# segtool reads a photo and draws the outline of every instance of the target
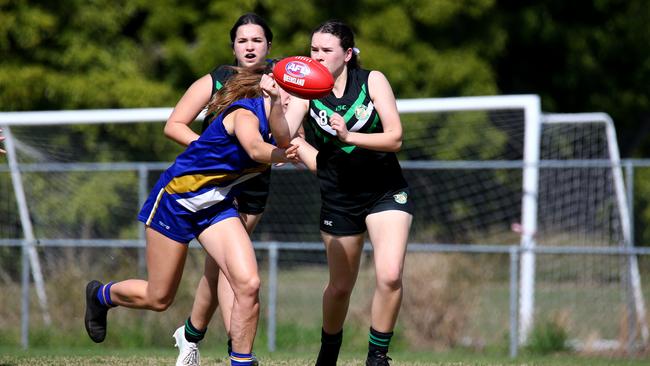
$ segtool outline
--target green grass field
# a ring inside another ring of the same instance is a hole
[[[0,348],[0,366],[27,365],[31,366],[60,365],[174,365],[176,354],[175,349],[109,349],[98,345],[91,348],[57,349],[32,349],[25,351],[14,348]],[[602,358],[559,354],[550,356],[539,357],[525,356],[512,360],[501,355],[480,355],[469,352],[436,353],[432,352],[393,353],[394,362],[390,365],[399,366],[433,365],[438,366],[496,366],[500,365],[543,366],[625,366],[648,365],[649,359],[630,360],[626,359]],[[261,365],[309,366],[313,365],[315,355],[302,353],[292,354],[283,352],[270,354],[264,352],[257,354]],[[202,366],[229,365],[224,354],[204,350],[202,354]],[[364,361],[361,354],[343,353],[338,365],[345,366],[362,366]]]
[[[441,268],[439,273],[427,274],[424,281],[413,282],[414,276],[407,277],[406,291],[428,294],[429,299],[419,308],[403,307],[391,347],[392,365],[447,365],[451,366],[490,365],[650,365],[650,358],[631,360],[621,358],[590,357],[567,353],[550,356],[534,356],[522,347],[519,359],[511,360],[507,357],[509,293],[501,269],[505,260],[487,261],[483,258],[454,262],[454,256],[432,256],[425,259]],[[57,272],[57,280],[48,282],[47,287],[53,324],[45,327],[34,293],[32,299],[28,352],[20,349],[20,286],[12,281],[0,286],[0,365],[173,365],[176,355],[171,335],[188,315],[203,260],[201,253],[194,251],[189,258],[186,272],[175,303],[164,314],[118,308],[110,313],[108,335],[104,344],[96,345],[89,340],[83,327],[83,290],[87,276],[95,277],[91,266],[69,266]],[[262,365],[313,365],[319,342],[321,297],[328,270],[322,265],[281,267],[279,272],[276,347],[279,352],[267,353],[267,287],[263,288],[261,295],[262,311],[255,346]],[[548,282],[538,284],[537,310],[540,322],[553,319],[550,315],[558,313],[566,319],[561,323],[570,339],[605,339],[624,340],[625,326],[620,286],[605,283],[579,286]],[[374,273],[372,267],[364,266],[359,276],[346,322],[345,337],[340,365],[363,365],[363,352],[367,344],[369,303],[374,287]],[[215,317],[202,344],[203,365],[229,365],[224,356],[226,337],[219,316]],[[408,319],[422,320],[435,313],[420,312],[434,306],[440,314],[456,314],[458,321],[450,323],[439,322],[415,335],[407,332],[415,326]],[[481,269],[470,277],[469,285],[459,286],[456,277],[445,277],[445,264],[454,273],[464,270]],[[112,276],[125,278],[132,275],[133,266],[119,265]],[[426,343],[417,342],[427,330],[435,334]],[[448,334],[455,336],[449,344],[440,343]],[[422,352],[433,348],[453,350],[442,352]],[[645,282],[646,299],[650,299],[650,286]],[[262,266],[263,283],[267,285],[266,268]],[[462,292],[462,297],[446,296]],[[620,351],[613,351],[611,355],[621,355]],[[411,260],[411,268],[419,264]],[[439,330],[446,327],[448,333]]]

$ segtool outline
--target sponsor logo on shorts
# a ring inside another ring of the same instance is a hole
[[[331,220],[323,220],[323,224],[326,226],[332,227],[333,225],[333,221]]]
[[[403,191],[399,193],[394,195],[393,195],[395,202],[401,204],[406,204],[408,199],[408,196],[406,192]]]
[[[161,221],[157,222],[163,227],[168,230],[170,229],[170,226],[166,224]]]

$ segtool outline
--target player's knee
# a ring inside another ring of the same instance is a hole
[[[237,292],[236,296],[249,299],[258,297],[261,283],[259,276],[255,275],[257,276],[253,276],[246,281],[241,282],[237,287]]]
[[[339,299],[346,299],[350,297],[352,293],[353,288],[353,284],[347,285],[349,284],[337,284],[329,283],[327,287],[326,291],[332,298]]]
[[[384,290],[389,291],[394,291],[398,290],[402,288],[402,277],[400,271],[392,271],[387,273],[377,274],[377,287]]]
[[[168,309],[172,304],[174,299],[173,296],[164,294],[162,295],[154,295],[149,296],[149,308],[154,311],[158,312],[162,312]]]

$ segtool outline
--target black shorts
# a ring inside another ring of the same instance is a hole
[[[240,187],[241,191],[236,198],[236,207],[240,213],[251,214],[255,215],[260,214],[264,211],[269,194],[271,174],[271,168],[266,170],[259,175],[242,183]]]
[[[340,236],[354,235],[364,233],[367,229],[365,220],[368,215],[382,211],[397,210],[413,214],[413,202],[409,199],[410,193],[409,188],[403,188],[397,190],[388,192],[378,200],[371,202],[359,213],[354,213],[329,210],[325,208],[321,208],[320,223],[320,230],[329,234]]]

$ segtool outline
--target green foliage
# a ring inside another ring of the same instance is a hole
[[[0,103],[8,110],[107,108],[171,105],[191,82],[217,65],[233,61],[228,31],[237,17],[247,11],[255,11],[267,18],[275,33],[272,55],[308,54],[310,32],[319,23],[329,18],[338,17],[355,27],[365,67],[382,70],[392,82],[398,97],[449,95],[490,94],[496,92],[496,82],[488,61],[481,54],[489,54],[476,44],[485,44],[486,37],[479,26],[487,19],[494,1],[406,1],[402,4],[386,1],[340,2],[346,11],[339,14],[335,6],[324,6],[320,1],[288,2],[279,0],[235,2],[182,1],[170,0],[155,2],[122,0],[117,3],[113,1],[69,1],[64,4],[49,3],[40,5],[18,2],[3,6],[2,16],[5,20],[0,27],[0,49],[11,57],[0,59]],[[451,30],[465,38],[463,42],[450,42],[448,35]]]
[[[0,2],[0,108],[7,111],[149,107],[172,106],[191,83],[217,65],[232,62],[233,56],[228,33],[234,21],[244,12],[255,11],[267,20],[275,35],[270,56],[308,55],[311,31],[322,21],[333,18],[341,19],[354,27],[363,67],[382,71],[391,83],[395,95],[400,98],[536,93],[542,95],[544,110],[563,112],[586,111],[607,111],[617,123],[623,155],[645,156],[650,152],[650,97],[648,93],[650,80],[650,36],[650,2],[643,0],[582,0],[567,2],[537,0],[524,2],[487,0],[363,0],[352,2],[344,0],[315,0],[295,1],[273,0],[220,1],[75,0],[40,2],[17,0]],[[75,141],[88,148],[97,147],[102,141],[123,143],[123,150],[103,160],[171,160],[180,150],[153,127],[138,126],[127,136],[116,129],[99,131],[84,125]],[[481,156],[491,156],[482,145],[481,134],[466,133],[450,125],[439,130],[439,138],[453,138],[455,148],[441,155],[473,149]],[[142,133],[157,137],[154,143],[144,147],[137,139]],[[644,239],[650,237],[641,226],[638,235]],[[637,202],[641,211],[646,211],[649,203]],[[648,181],[640,181],[638,187],[644,191]]]
[[[499,74],[499,84],[502,91],[509,93],[533,92],[543,95],[543,109],[558,112],[605,111],[612,116],[618,127],[623,155],[647,156],[650,151],[648,137],[650,133],[646,127],[639,132],[639,125],[647,125],[650,120],[648,88],[650,84],[650,48],[643,46],[650,43],[650,29],[647,24],[650,17],[650,3],[643,0],[620,1],[616,0],[605,0],[591,1],[582,0],[569,2],[547,1],[522,2],[504,1],[498,10],[503,26],[511,30],[508,39],[509,48],[500,56],[495,64]]]
[[[529,341],[526,347],[526,350],[534,354],[544,355],[566,351],[568,350],[567,342],[568,340],[568,333],[564,326],[556,320],[546,320],[540,324],[536,325],[531,333]]]
[[[650,183],[650,170],[646,169],[637,169],[637,172],[634,178],[636,205],[639,207],[634,207],[635,216],[636,238],[637,245],[647,245],[650,241],[650,230],[646,230],[647,223],[650,222]]]

